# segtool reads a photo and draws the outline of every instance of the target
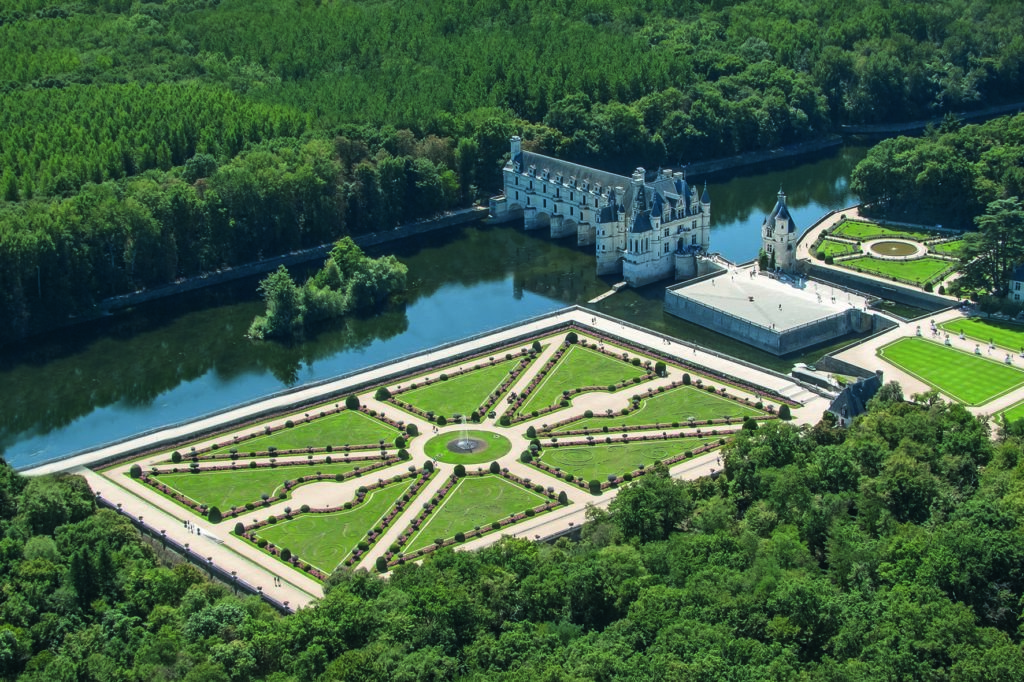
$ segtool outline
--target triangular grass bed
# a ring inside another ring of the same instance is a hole
[[[653,426],[657,424],[665,427],[675,423],[685,427],[691,418],[699,425],[710,419],[719,419],[727,417],[740,420],[745,416],[761,416],[765,412],[692,386],[681,386],[643,399],[638,409],[632,410],[626,415],[616,414],[611,417],[599,416],[584,418],[553,430],[555,434],[569,430],[590,429],[599,430],[606,426],[612,431],[619,426]]]
[[[318,472],[329,474],[345,473],[372,463],[365,461],[321,463],[312,466],[291,466],[269,467],[253,469],[240,467],[236,470],[204,471],[197,473],[163,473],[155,478],[158,482],[201,504],[216,506],[222,511],[260,500],[262,494],[272,495],[288,480],[294,480],[301,476]]]
[[[526,414],[558,403],[563,398],[563,391],[592,386],[606,387],[624,381],[646,376],[646,371],[627,362],[581,345],[571,345],[538,386],[531,392],[519,410],[519,414]]]
[[[286,548],[301,560],[328,574],[344,561],[401,497],[413,485],[413,480],[405,480],[368,492],[364,501],[351,509],[328,513],[302,513],[289,520],[280,521],[276,524],[262,527],[254,534],[281,548]]]
[[[548,466],[557,468],[588,481],[593,480],[606,481],[610,475],[620,476],[627,472],[631,472],[643,466],[648,467],[658,462],[694,449],[707,443],[718,441],[718,436],[695,438],[682,438],[654,441],[639,441],[622,442],[616,437],[611,444],[597,441],[595,445],[585,445],[553,448],[549,447],[543,451],[542,461]]]
[[[293,428],[285,428],[266,436],[260,436],[233,444],[227,438],[220,449],[237,448],[239,452],[262,452],[271,447],[281,450],[299,449],[313,447],[375,444],[382,439],[391,444],[400,433],[397,429],[357,410],[344,410],[339,413],[313,419],[307,423],[297,423]]]
[[[395,397],[421,410],[447,416],[459,414],[468,416],[479,408],[518,364],[522,358],[515,358],[470,371],[448,379],[395,394]]]
[[[418,532],[412,536],[402,550],[406,555],[434,544],[437,539],[448,539],[454,537],[456,533],[472,531],[476,526],[485,527],[498,520],[548,502],[548,498],[496,475],[463,477],[444,498],[438,507],[428,518]]]

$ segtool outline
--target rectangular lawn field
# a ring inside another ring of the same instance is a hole
[[[1022,401],[1017,403],[1000,413],[1003,418],[1008,424],[1018,420],[1024,418],[1024,401]]]
[[[961,238],[953,241],[939,243],[931,246],[929,248],[937,253],[960,258],[962,254],[965,243]]]
[[[487,475],[479,477],[463,477],[445,497],[440,505],[428,518],[426,522],[402,550],[407,553],[429,546],[439,538],[449,539],[459,532],[467,532],[478,526],[483,527],[501,519],[547,502],[548,498],[497,476]]]
[[[597,429],[607,426],[611,429],[621,425],[629,426],[679,423],[684,426],[691,417],[698,422],[714,418],[732,417],[741,419],[745,415],[756,416],[764,413],[754,408],[746,406],[692,386],[682,386],[642,400],[639,409],[631,411],[627,416],[617,415],[613,418],[595,417],[578,421],[561,427],[561,431],[586,428]]]
[[[564,390],[569,390],[586,386],[605,386],[644,375],[645,370],[599,352],[579,345],[573,345],[532,393],[520,409],[520,413],[528,413],[532,410],[549,406],[559,401]]]
[[[300,514],[292,519],[258,529],[258,536],[299,556],[301,560],[311,564],[328,574],[337,567],[412,485],[412,480],[405,480],[368,493],[365,500],[355,508],[328,514]]]
[[[866,272],[885,277],[895,277],[922,285],[935,278],[956,264],[942,259],[926,256],[919,259],[906,261],[892,261],[865,256],[841,261],[834,264],[842,267]]]
[[[942,233],[898,227],[888,227],[878,224],[865,221],[851,220],[845,220],[830,232],[834,235],[847,238],[860,240],[889,237],[907,239],[917,241],[923,241],[946,235]]]
[[[945,394],[966,405],[981,405],[1024,384],[1024,374],[1021,370],[981,356],[977,356],[917,337],[901,339],[879,349],[878,354],[887,361],[909,373]]]
[[[990,340],[998,346],[1013,351],[1024,348],[1024,326],[996,320],[984,320],[973,318],[962,318],[941,323],[937,326],[954,336],[959,336],[961,331],[968,337],[987,345]]]
[[[663,460],[694,449],[711,441],[717,441],[719,437],[674,439],[663,441],[640,441],[634,438],[628,443],[617,442],[618,438],[614,439],[612,444],[601,443],[591,446],[580,446],[552,448],[548,447],[543,451],[542,461],[549,466],[558,468],[584,479],[605,481],[609,475],[613,474],[618,476],[637,469],[642,464],[646,467]]]
[[[218,507],[223,511],[260,500],[262,494],[272,495],[288,480],[293,480],[301,476],[320,472],[326,474],[346,473],[358,467],[371,465],[373,460],[356,462],[274,467],[250,469],[241,463],[236,470],[162,474],[157,477],[158,481],[199,503]]]
[[[396,397],[420,409],[449,417],[455,414],[469,415],[483,404],[489,395],[496,390],[512,369],[520,362],[519,357],[469,372],[446,380],[400,393]]]
[[[337,414],[316,418],[307,423],[299,421],[304,417],[296,417],[294,427],[282,429],[266,436],[260,436],[234,444],[225,436],[221,450],[232,446],[242,452],[263,452],[272,446],[280,450],[332,446],[373,444],[382,439],[390,443],[399,435],[398,430],[365,414],[355,410],[344,410]]]

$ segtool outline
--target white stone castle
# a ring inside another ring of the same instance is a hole
[[[710,241],[711,201],[706,186],[699,199],[697,189],[688,184],[684,173],[660,172],[649,182],[642,167],[629,178],[522,150],[520,137],[511,137],[511,157],[503,169],[504,195],[491,200],[491,217],[499,222],[523,218],[526,230],[548,228],[553,239],[576,235],[578,245],[595,245],[598,275],[620,274],[630,286],[640,286],[666,278],[682,279],[705,273],[710,263],[704,257],[708,252]]]

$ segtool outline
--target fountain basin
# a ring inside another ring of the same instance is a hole
[[[509,439],[498,433],[476,429],[465,430],[460,426],[454,426],[431,438],[424,446],[425,454],[435,460],[446,463],[467,465],[488,463],[497,460],[510,452],[511,446]]]

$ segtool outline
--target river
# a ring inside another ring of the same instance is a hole
[[[596,277],[593,256],[574,246],[574,239],[554,241],[539,233],[524,233],[520,227],[474,224],[382,246],[376,251],[393,253],[409,266],[410,289],[404,304],[367,319],[349,319],[300,344],[253,343],[243,337],[250,321],[263,308],[255,293],[256,280],[245,280],[141,307],[92,324],[53,333],[0,358],[0,449],[11,466],[22,469],[165,425],[183,421],[290,387],[335,376],[573,304],[582,304],[608,289],[615,279]],[[713,206],[711,248],[736,263],[755,259],[760,245],[760,226],[782,187],[798,229],[805,229],[827,211],[857,203],[849,188],[849,174],[867,149],[847,145],[822,158],[708,181]],[[795,361],[814,361],[825,349],[818,349],[804,357],[780,359],[662,313],[663,283],[615,294],[598,304],[595,309],[786,372]]]

